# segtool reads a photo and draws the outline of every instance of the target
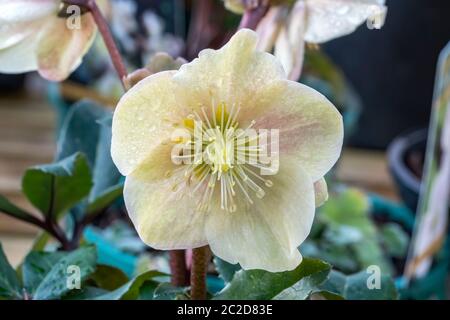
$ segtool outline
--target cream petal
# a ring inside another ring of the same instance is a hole
[[[128,175],[150,156],[152,150],[161,145],[162,142],[169,140],[171,135],[175,129],[174,124],[179,122],[185,113],[178,107],[178,103],[176,99],[176,88],[172,80],[173,76],[176,71],[165,71],[150,76],[139,82],[123,96],[119,102],[114,114],[112,126],[112,145],[111,149],[112,157],[120,172],[124,175]]]
[[[257,49],[263,51],[271,52],[276,40],[281,27],[285,25],[285,20],[287,19],[288,11],[286,7],[280,6],[271,7],[256,28],[256,32],[259,37]]]
[[[229,104],[242,103],[243,108],[247,107],[244,103],[253,96],[266,85],[278,79],[286,79],[283,68],[274,56],[265,52],[256,51],[257,40],[257,33],[247,29],[242,29],[235,34],[225,46],[218,50],[207,49],[200,52],[199,57],[190,63],[183,65],[174,77],[174,81],[183,89],[183,101],[187,102],[191,108],[201,104],[209,106],[213,98],[217,103],[224,102]]]
[[[8,48],[13,46],[17,44],[22,41],[30,41],[29,37],[33,37],[37,38],[36,34],[40,32],[43,27],[47,23],[48,17],[38,19],[14,23],[0,23],[0,50]]]
[[[0,73],[20,73],[32,71],[37,70],[37,65],[36,52],[38,45],[38,37],[31,34],[30,36],[26,38],[12,46],[0,50]]]
[[[151,180],[147,177],[153,174],[146,171],[152,166],[142,166],[126,178],[124,193],[125,204],[129,215],[139,235],[144,242],[154,248],[163,250],[174,249],[186,249],[207,245],[204,229],[206,213],[196,211],[199,193],[191,195],[185,182],[183,167],[168,178],[156,180]],[[184,181],[178,185],[178,189],[174,192],[174,187],[178,181]]]
[[[344,131],[342,117],[336,108],[322,95],[313,89],[299,83],[287,80],[281,80],[267,87],[252,102],[253,107],[250,112],[242,111],[242,119],[255,119],[254,129],[279,129],[279,150],[281,154],[287,154],[295,157],[300,165],[309,174],[313,181],[320,180],[333,166],[339,157],[342,148]]]
[[[36,20],[56,13],[59,8],[61,2],[57,0],[0,0],[0,24],[15,23]]]
[[[384,5],[384,0],[306,0],[307,12],[307,26],[305,36],[305,41],[313,43],[322,43],[338,37],[346,35],[355,31],[358,26],[368,19],[373,17],[382,18],[385,16],[387,10]]]
[[[315,199],[315,204],[316,208],[321,206],[322,205],[328,200],[328,189],[327,184],[324,178],[320,179],[314,183]]]
[[[275,45],[274,55],[280,60],[288,76],[288,79],[295,81],[299,79],[303,65],[305,44],[304,42],[305,22],[305,3],[298,0],[292,9],[285,25],[281,29]]]
[[[65,79],[80,65],[82,58],[87,52],[93,42],[96,32],[96,26],[91,14],[85,14],[81,16],[79,28],[75,27],[69,28],[67,24],[71,22],[67,19],[61,18],[51,19],[41,34],[40,41],[37,53],[38,64],[40,76],[52,81],[61,81]]]
[[[302,259],[297,247],[305,240],[310,231],[313,221],[315,208],[314,203],[314,191],[313,184],[307,173],[296,163],[295,159],[282,158],[280,162],[280,172],[271,178],[274,185],[270,188],[266,188],[266,196],[261,199],[255,198],[253,204],[246,206],[244,198],[239,204],[237,211],[232,213],[217,208],[211,211],[208,217],[205,230],[210,247],[214,254],[231,263],[238,263],[245,269],[262,269],[274,272],[279,272],[293,269],[298,266]]]

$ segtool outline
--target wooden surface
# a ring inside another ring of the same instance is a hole
[[[34,165],[47,163],[52,161],[55,148],[54,136],[55,116],[50,105],[44,98],[5,97],[1,95],[0,100],[0,193],[18,205],[37,213],[20,193],[21,177],[26,168]],[[338,178],[343,182],[379,193],[392,199],[397,199],[387,168],[385,154],[381,152],[349,149],[344,151],[337,173]],[[0,240],[8,257],[14,265],[20,263],[31,244],[37,229],[0,214]]]

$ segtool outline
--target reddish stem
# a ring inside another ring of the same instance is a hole
[[[124,89],[126,90],[125,80],[127,76],[127,71],[121,56],[113,38],[110,31],[108,24],[96,3],[95,0],[64,0],[65,3],[73,5],[76,5],[87,8],[91,13],[94,19],[108,51],[115,69],[118,75]]]
[[[238,29],[246,28],[250,29],[255,30],[259,23],[268,11],[269,7],[264,1],[261,1],[257,6],[253,7],[247,7],[243,15]]]
[[[209,250],[208,246],[204,246],[199,248],[193,249],[193,253],[191,271],[191,277],[190,281],[191,283],[191,300],[206,300],[207,296],[206,281],[207,270],[207,266],[209,258]]]
[[[189,286],[189,275],[186,264],[186,257],[185,250],[173,250],[169,252],[170,259],[171,279],[171,284],[178,287]]]

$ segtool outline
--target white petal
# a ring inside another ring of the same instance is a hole
[[[123,175],[128,175],[144,161],[150,154],[153,149],[160,145],[162,141],[167,141],[174,130],[173,123],[177,122],[182,113],[178,107],[178,103],[175,97],[177,93],[173,84],[172,79],[174,71],[165,71],[153,75],[141,81],[137,84],[124,95],[119,102],[114,114],[112,126],[112,144],[111,151],[114,162]]]
[[[328,189],[327,184],[324,178],[322,178],[314,183],[315,197],[315,204],[316,208],[319,207],[325,203],[328,199]]]
[[[301,261],[301,256],[297,248],[306,238],[309,233],[313,221],[315,208],[314,203],[314,188],[309,176],[291,159],[283,158],[280,162],[280,172],[271,178],[273,182],[273,187],[266,190],[266,196],[262,199],[255,198],[253,205],[245,206],[244,199],[239,203],[237,211],[232,213],[226,212],[219,207],[211,211],[206,224],[207,239],[214,254],[231,263],[240,263],[244,269],[262,269],[273,272],[291,270],[298,266]]]
[[[181,183],[175,191],[174,187],[178,181],[186,181],[183,169],[168,178],[155,180],[148,177],[154,175],[146,169],[152,169],[150,165],[141,167],[126,178],[124,193],[125,204],[129,215],[139,235],[144,242],[154,248],[163,250],[174,249],[185,249],[203,246],[207,244],[204,228],[206,213],[196,211],[199,193],[191,196],[185,183]],[[160,161],[170,164],[170,159],[161,158]]]
[[[339,157],[342,148],[344,131],[342,117],[337,110],[323,95],[312,89],[297,82],[283,80],[266,87],[252,102],[255,107],[251,109],[251,114],[241,110],[243,119],[252,117],[255,121],[254,129],[279,129],[279,149],[281,154],[291,155],[297,159],[299,165],[304,168],[313,181],[320,180],[333,166]]]
[[[257,40],[257,33],[247,29],[242,29],[235,34],[225,46],[218,50],[207,49],[200,52],[199,57],[190,63],[183,65],[174,77],[174,81],[181,87],[185,87],[183,100],[192,108],[200,104],[210,106],[211,100],[215,99],[216,103],[224,102],[231,106],[234,103],[241,103],[243,108],[250,107],[244,103],[254,96],[266,85],[278,79],[285,79],[286,75],[281,65],[273,55],[256,50]]]
[[[58,10],[61,2],[56,0],[0,0],[0,24],[9,23],[15,23],[34,20],[39,19],[43,17],[52,15],[53,13],[55,17]]]
[[[32,71],[37,70],[37,63],[36,52],[38,44],[39,38],[31,34],[30,36],[26,38],[22,41],[14,45],[4,49],[0,49],[0,72],[5,73],[19,73]]]
[[[384,16],[387,10],[383,0],[306,0],[307,10],[307,24],[305,40],[312,43],[322,43],[338,37],[352,33],[360,25],[368,19],[374,17]]]

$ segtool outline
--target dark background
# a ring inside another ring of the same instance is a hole
[[[388,13],[385,25],[381,30],[370,30],[363,26],[355,33],[332,41],[324,45],[325,50],[343,70],[361,97],[364,107],[357,131],[350,139],[350,145],[361,147],[385,148],[393,138],[399,134],[412,129],[427,126],[431,108],[436,65],[439,53],[450,40],[450,0],[387,0]]]

